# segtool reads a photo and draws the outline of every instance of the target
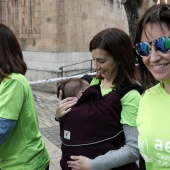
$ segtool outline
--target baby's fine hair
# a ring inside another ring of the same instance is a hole
[[[62,80],[58,83],[57,90],[57,95],[59,98],[59,91],[62,90],[63,94],[62,99],[64,99],[68,97],[76,97],[80,91],[84,91],[87,87],[88,82],[82,79],[78,78],[70,78],[68,79]]]

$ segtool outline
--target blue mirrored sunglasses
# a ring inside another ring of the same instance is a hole
[[[155,50],[159,52],[164,54],[168,52],[170,52],[170,38],[168,37],[163,37],[159,38],[154,41],[149,43],[147,42],[142,42],[138,43],[135,45],[135,49],[137,53],[140,57],[147,57],[151,52],[151,44],[152,46],[152,43],[155,48]]]

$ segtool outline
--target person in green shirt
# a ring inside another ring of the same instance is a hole
[[[90,86],[98,85],[102,96],[108,95],[114,90],[128,83],[132,84],[136,84],[138,77],[138,73],[137,69],[135,65],[136,60],[134,54],[134,50],[130,39],[128,35],[123,31],[119,29],[115,28],[108,28],[101,31],[94,36],[90,42],[89,49],[92,54],[95,69],[97,73],[90,83]],[[124,143],[121,145],[121,141],[117,142],[116,143],[122,146],[119,149],[113,149],[107,152],[106,154],[98,156],[94,159],[90,159],[84,156],[72,155],[71,159],[67,162],[70,169],[89,170],[101,170],[118,169],[120,170],[131,164],[135,165],[135,161],[139,160],[139,152],[138,148],[137,143],[138,134],[136,126],[136,120],[140,98],[140,93],[134,89],[130,89],[119,101],[121,106],[121,110],[119,111],[115,109],[115,113],[110,112],[111,115],[116,113],[120,115],[120,119],[112,121],[117,125],[122,127],[125,138]],[[70,113],[69,112],[72,108],[77,102],[77,98],[73,97],[69,97],[62,100],[62,91],[60,92],[58,103],[57,112],[58,118]],[[133,170],[139,167],[125,168],[130,170],[131,169]],[[103,113],[107,108],[108,107],[103,107]],[[115,105],[115,101],[111,104]],[[103,130],[107,128],[103,126]],[[112,128],[110,131],[114,131]],[[98,129],[95,130],[98,131]]]
[[[139,132],[138,143],[139,148],[141,154],[145,161],[146,170],[170,170],[170,120],[169,122],[170,115],[170,5],[164,4],[161,4],[150,7],[139,21],[137,28],[135,43],[136,52],[139,64],[139,69],[141,72],[141,77],[146,90],[143,95],[140,102],[139,110],[137,118],[137,127]]]
[[[27,70],[26,64],[23,60],[23,55],[19,44],[14,34],[6,25],[0,24],[0,170],[49,170],[49,163],[50,159],[44,143],[42,139],[42,136],[39,130],[38,118],[33,96],[31,89],[25,76],[24,76]]]

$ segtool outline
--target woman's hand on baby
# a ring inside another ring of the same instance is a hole
[[[90,165],[89,161],[90,159],[84,156],[71,156],[71,159],[74,161],[69,161],[67,162],[68,166],[69,167],[73,169],[71,170],[90,170]]]
[[[56,113],[56,117],[58,118],[62,117],[69,112],[70,112],[72,106],[74,106],[77,102],[78,101],[77,97],[68,97],[62,100],[62,95],[63,95],[61,90],[60,89],[59,95],[57,108]]]

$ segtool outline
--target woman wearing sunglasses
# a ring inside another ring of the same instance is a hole
[[[142,97],[140,104],[139,109],[137,120],[137,126],[139,133],[138,144],[141,154],[145,161],[146,169],[149,170],[159,170],[170,169],[170,5],[164,4],[160,4],[150,8],[144,15],[139,22],[137,29],[135,42],[136,44],[135,46],[139,63],[141,74],[142,79],[146,88],[147,89]]]

